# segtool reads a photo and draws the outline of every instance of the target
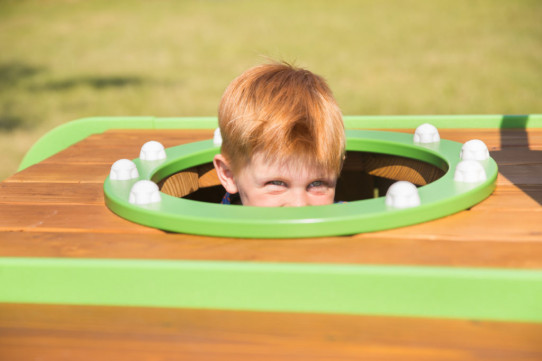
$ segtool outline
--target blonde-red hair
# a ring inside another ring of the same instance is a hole
[[[254,155],[261,155],[265,161],[314,167],[318,167],[328,173],[338,176],[343,163],[345,144],[344,127],[341,112],[328,86],[323,78],[305,69],[297,68],[285,63],[271,63],[251,68],[232,81],[223,94],[219,108],[219,124],[223,140],[221,152],[228,161],[234,173],[249,163]]]

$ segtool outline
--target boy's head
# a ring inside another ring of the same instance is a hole
[[[243,205],[279,206],[328,204],[333,202],[335,183],[340,172],[344,156],[345,141],[342,114],[329,88],[323,78],[308,71],[280,63],[272,63],[251,68],[232,81],[223,95],[219,109],[219,124],[223,140],[221,153],[215,157],[214,164],[221,182],[229,193],[239,192]],[[305,194],[299,199],[304,188]]]

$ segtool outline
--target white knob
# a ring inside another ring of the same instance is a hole
[[[483,161],[489,159],[489,153],[488,149],[486,145],[483,141],[477,139],[473,139],[466,142],[462,147],[460,154],[460,158],[463,160],[470,160]]]
[[[386,194],[386,205],[391,207],[398,208],[407,208],[419,206],[421,204],[419,195],[417,187],[413,184],[407,181],[399,181],[390,186]]]
[[[220,128],[216,128],[214,132],[213,140],[213,144],[216,146],[221,146],[222,144],[222,139],[221,135]]]
[[[479,162],[472,160],[462,160],[457,166],[454,175],[454,179],[456,182],[471,183],[476,183],[481,182],[486,180],[487,178],[484,168]]]
[[[139,177],[138,171],[135,163],[130,160],[126,159],[117,160],[112,166],[110,173],[110,180],[126,180],[135,179]]]
[[[156,141],[149,141],[142,146],[140,153],[140,159],[143,160],[150,161],[161,160],[166,159],[166,155],[164,147],[162,144]]]
[[[428,123],[424,123],[416,128],[414,136],[414,143],[420,143],[424,144],[429,143],[436,143],[440,141],[440,136],[438,131],[436,127]]]
[[[161,198],[158,186],[154,182],[147,180],[142,180],[135,183],[132,188],[130,192],[129,199],[129,203],[134,204],[141,205],[160,202]]]

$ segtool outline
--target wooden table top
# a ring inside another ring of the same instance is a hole
[[[0,257],[32,257],[209,260],[397,265],[419,265],[521,269],[542,269],[542,129],[519,130],[477,129],[439,129],[442,138],[462,142],[472,139],[481,139],[486,143],[499,168],[496,191],[489,198],[470,209],[451,216],[417,225],[384,231],[343,237],[274,240],[218,238],[169,233],[131,223],[113,214],[104,206],[103,183],[113,162],[122,158],[137,158],[142,144],[149,140],[158,140],[166,147],[212,138],[212,130],[113,130],[91,136],[44,161],[15,174],[0,184]],[[0,359],[88,360],[97,358],[114,360],[235,359],[325,360],[346,359],[478,360],[496,358],[529,360],[542,359],[542,324],[506,322],[268,312],[50,305],[0,304]]]
[[[522,131],[506,130],[502,141],[498,130],[444,130],[440,132],[443,138],[463,142],[473,138],[483,139],[499,166],[496,191],[489,198],[470,209],[451,216],[417,225],[379,232],[340,237],[278,240],[213,238],[181,234],[172,234],[134,224],[113,214],[104,206],[103,183],[113,162],[122,158],[136,158],[143,143],[151,139],[159,140],[166,147],[210,138],[213,131],[205,130],[162,131],[138,130],[110,131],[90,137],[46,160],[10,177],[0,184],[0,256],[175,259],[220,260],[248,260],[290,262],[356,263],[529,268],[542,268],[542,129],[530,130],[528,136],[529,142]]]

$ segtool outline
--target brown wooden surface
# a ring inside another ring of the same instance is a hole
[[[494,360],[536,361],[542,359],[542,324],[491,322],[456,320],[428,319],[321,314],[282,313],[179,309],[4,304],[0,306],[0,359],[13,361],[40,360],[70,361],[75,360],[155,361],[160,360],[396,360],[428,361],[441,360],[453,361]]]
[[[50,158],[15,175],[0,183],[0,257],[41,257],[230,260],[272,262],[300,262],[514,268],[519,269],[541,269],[542,263],[542,130],[443,130],[440,137],[463,142],[475,138],[485,141],[499,166],[497,189],[488,199],[466,211],[427,223],[386,231],[342,237],[274,240],[217,238],[168,233],[138,225],[117,217],[104,206],[102,186],[113,162],[121,158],[137,158],[142,144],[149,140],[158,140],[168,147],[212,137],[212,130],[143,130],[111,131],[90,137]],[[363,316],[117,307],[0,304],[0,360],[178,360],[337,360],[395,360],[399,359],[424,360],[542,360],[542,329],[540,324]],[[208,185],[214,181],[210,172],[201,182]]]

